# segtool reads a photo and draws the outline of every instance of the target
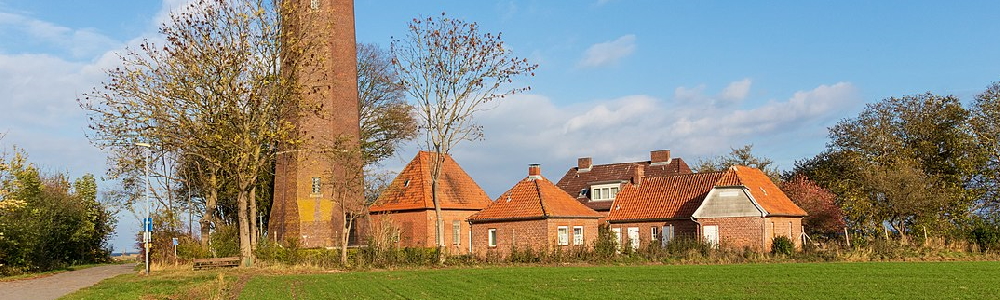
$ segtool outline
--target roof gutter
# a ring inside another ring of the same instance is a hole
[[[533,216],[529,217],[518,217],[496,218],[472,219],[468,219],[469,224],[480,223],[497,222],[514,221],[537,220],[542,220],[546,218],[545,216]]]
[[[765,217],[805,217],[809,215],[804,215],[786,214],[769,214]]]
[[[693,217],[689,218],[653,218],[631,219],[613,219],[615,220],[609,219],[606,221],[609,223],[621,223],[644,222],[656,222],[663,221],[684,220],[693,219]]]

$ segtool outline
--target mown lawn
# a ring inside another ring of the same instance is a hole
[[[931,298],[938,299],[949,298],[988,299],[1000,296],[1000,262],[875,262],[871,263],[801,263],[779,264],[629,266],[613,267],[510,267],[471,269],[457,269],[286,275],[262,275],[251,278],[243,288],[239,299],[391,299],[395,298],[422,299],[546,299],[561,298],[586,299],[723,298],[813,299],[818,298],[889,298],[898,299]]]
[[[794,263],[715,265],[658,265],[654,266],[550,267],[543,266],[434,269],[395,271],[289,274],[302,271],[276,269],[236,269],[197,271],[182,268],[157,272],[148,277],[135,274],[122,275],[69,295],[64,299],[232,299],[238,294],[239,299],[554,299],[661,299],[665,298],[760,299],[996,299],[1000,293],[1000,262],[877,262],[855,263]]]

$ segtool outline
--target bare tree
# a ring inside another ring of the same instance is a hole
[[[537,66],[522,58],[514,57],[510,48],[505,47],[500,34],[480,33],[478,24],[447,17],[443,12],[440,18],[414,18],[409,24],[409,32],[405,38],[393,40],[391,48],[394,64],[398,67],[400,82],[415,101],[421,125],[426,137],[425,148],[436,154],[432,164],[431,178],[432,194],[436,218],[436,243],[439,249],[443,249],[444,228],[438,192],[438,184],[444,158],[460,140],[474,140],[482,137],[482,127],[473,122],[475,112],[487,109],[486,105],[504,97],[529,90],[529,87],[507,88],[508,84],[521,75],[530,75]]]
[[[295,76],[288,64],[308,62],[300,46],[287,43],[304,39],[286,38],[280,26],[281,10],[262,0],[201,0],[171,15],[171,19],[159,28],[166,40],[163,45],[146,40],[136,49],[128,49],[121,57],[121,67],[105,71],[111,80],[80,99],[81,106],[91,113],[91,140],[97,145],[114,153],[126,154],[135,147],[128,146],[140,140],[155,144],[161,151],[176,152],[177,157],[195,158],[203,169],[203,189],[208,191],[205,218],[212,219],[221,174],[229,177],[234,185],[241,253],[245,265],[252,263],[254,243],[252,232],[256,232],[256,188],[262,170],[270,168],[277,144],[295,145],[294,126],[282,118],[292,112],[309,111],[308,105],[299,101],[293,84]],[[127,155],[114,155],[121,160],[116,165],[122,167]]]

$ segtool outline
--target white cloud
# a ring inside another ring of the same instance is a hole
[[[722,92],[720,95],[721,98],[727,100],[740,101],[744,99],[748,94],[752,83],[750,79],[745,79],[730,83]]]
[[[701,104],[709,104],[715,106],[727,106],[739,103],[745,99],[749,94],[750,89],[753,81],[748,78],[742,80],[731,82],[718,94],[714,95],[705,95],[706,85],[701,84],[691,88],[682,86],[675,88],[674,93],[675,100],[681,103],[696,105]]]
[[[615,40],[594,44],[587,49],[582,59],[577,65],[581,67],[602,67],[617,64],[620,60],[634,52],[636,47],[636,36],[633,34],[627,34]]]
[[[70,28],[61,26],[48,22],[27,17],[19,14],[0,12],[0,25],[10,29],[12,35],[24,39],[20,43],[34,42],[41,43],[60,50],[76,58],[86,57],[101,53],[107,49],[118,46],[116,41],[97,32],[91,28]]]
[[[813,136],[816,131],[830,125],[846,110],[862,102],[853,84],[843,82],[798,92],[784,100],[764,102],[754,107],[716,106],[714,100],[724,95],[749,95],[749,80],[741,80],[729,85],[718,97],[702,95],[703,85],[693,89],[684,88],[670,100],[646,95],[635,95],[581,104],[557,105],[550,98],[540,95],[517,95],[506,99],[495,109],[479,113],[478,120],[485,129],[485,139],[481,141],[463,142],[455,149],[454,157],[491,196],[498,195],[524,176],[527,163],[543,164],[543,175],[557,181],[568,168],[574,166],[578,157],[593,157],[595,163],[648,160],[648,151],[656,149],[671,149],[674,155],[693,163],[700,157],[728,152],[730,147],[767,140],[773,144],[756,144],[758,148],[794,148],[810,142],[822,148],[823,138]],[[709,101],[690,102],[693,97]],[[791,161],[780,157],[771,157],[779,161]],[[815,140],[803,141],[804,135]]]

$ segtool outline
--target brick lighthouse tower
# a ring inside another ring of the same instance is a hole
[[[361,180],[346,177],[359,177],[361,170],[359,147],[359,115],[357,87],[356,47],[353,0],[285,0],[279,2],[282,6],[283,26],[286,33],[285,60],[284,64],[286,76],[294,81],[307,109],[301,109],[294,115],[285,117],[295,124],[301,144],[295,146],[289,145],[279,152],[276,164],[273,202],[270,215],[268,239],[283,242],[289,239],[297,239],[302,247],[338,247],[344,227],[344,206],[356,207],[364,202]],[[289,46],[296,43],[303,46],[299,47]]]

